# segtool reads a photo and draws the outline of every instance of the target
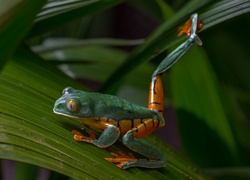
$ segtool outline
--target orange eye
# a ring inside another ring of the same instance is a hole
[[[78,105],[76,101],[72,100],[71,100],[67,102],[67,107],[69,111],[74,112],[78,110]]]

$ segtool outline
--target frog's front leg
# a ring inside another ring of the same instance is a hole
[[[145,129],[145,125],[141,123],[138,127],[134,128],[126,133],[123,137],[123,143],[130,149],[146,157],[147,158],[136,159],[132,154],[126,155],[120,152],[117,153],[119,154],[111,154],[116,158],[104,158],[107,160],[114,163],[118,163],[118,165],[117,166],[123,169],[134,167],[156,168],[162,167],[165,166],[165,165],[167,161],[165,156],[158,148],[146,141],[140,138],[138,138],[134,135],[138,132],[146,130]]]
[[[88,133],[90,136],[91,137],[87,137],[78,132],[79,131],[73,130],[72,132],[74,135],[74,139],[79,142],[80,141],[89,143],[93,144],[98,147],[100,148],[104,148],[110,146],[116,141],[120,134],[119,128],[113,125],[107,125],[106,129],[103,132],[97,140],[95,137],[95,135],[93,131],[88,131]]]

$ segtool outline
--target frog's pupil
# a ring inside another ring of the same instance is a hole
[[[71,111],[72,110],[74,109],[74,106],[71,102],[69,106]]]
[[[67,104],[67,108],[71,111],[73,112],[77,110],[77,103],[74,101],[70,100]]]

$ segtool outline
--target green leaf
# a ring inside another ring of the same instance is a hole
[[[70,131],[73,129],[78,129],[82,126],[78,120],[53,114],[52,110],[54,102],[60,95],[63,88],[69,85],[77,88],[84,89],[82,86],[59,73],[55,70],[51,71],[47,65],[41,61],[38,57],[27,50],[23,49],[17,53],[13,60],[8,63],[0,78],[0,93],[1,97],[0,102],[0,143],[0,157],[6,159],[10,159],[41,166],[61,173],[76,179],[91,178],[103,179],[110,178],[122,179],[133,178],[150,179],[155,178],[162,179],[185,178],[183,177],[201,178],[205,176],[187,161],[180,157],[166,145],[164,145],[158,140],[154,140],[156,144],[160,144],[161,149],[165,152],[168,158],[169,162],[165,168],[155,169],[150,170],[133,168],[128,170],[122,170],[118,168],[113,164],[106,161],[103,157],[110,157],[109,151],[119,150],[122,144],[120,141],[106,151],[89,144],[75,142]]]
[[[73,1],[52,2],[47,4],[44,8],[42,12],[38,15],[37,20],[34,26],[29,34],[29,37],[33,37],[41,34],[52,29],[72,20],[99,12],[112,7],[124,1],[125,0],[106,0],[98,1],[94,0],[86,1],[73,0]]]
[[[181,132],[184,146],[187,154],[199,165],[204,167],[223,165],[234,164],[239,162],[239,155],[240,153],[228,119],[226,110],[223,104],[223,94],[218,81],[207,58],[202,50],[198,49],[192,49],[187,55],[183,57],[181,62],[177,66],[172,69],[171,80],[171,89],[173,96],[173,101],[178,115],[180,132]],[[216,155],[220,153],[220,157]]]
[[[72,46],[69,48],[65,47],[64,49],[57,50],[57,53],[52,52],[42,53],[39,54],[46,59],[50,60],[59,59],[56,63],[59,64],[63,64],[61,67],[65,73],[72,77],[77,78],[90,80],[98,82],[104,82],[112,72],[114,72],[117,66],[121,64],[127,56],[127,53],[120,50],[106,47],[98,46],[94,46],[90,44],[87,46],[82,46],[82,41],[80,45]],[[68,41],[61,40],[57,41],[55,40],[52,42],[56,44],[60,43],[61,47],[65,44],[73,44],[71,43],[67,43]],[[51,47],[53,50],[53,46],[46,46],[47,51]],[[79,41],[73,41],[77,43]]]
[[[168,4],[163,0],[157,0],[156,2],[158,3],[159,7],[161,10],[162,15],[165,20],[167,20],[171,18],[174,14],[174,11],[169,4]]]
[[[239,167],[235,168],[227,168],[211,169],[206,169],[206,173],[207,172],[215,177],[217,177],[221,179],[249,179],[250,177],[250,167]]]
[[[137,39],[133,40],[121,39],[103,38],[89,39],[82,40],[70,38],[55,38],[51,39],[47,39],[42,45],[35,46],[32,48],[35,52],[40,53],[47,53],[52,52],[58,50],[62,50],[76,48],[84,47],[97,46],[122,46],[134,46],[142,44],[145,41],[142,39]]]
[[[12,54],[15,50],[15,49],[21,41],[31,26],[34,18],[44,4],[45,4],[46,0],[35,1],[33,0],[16,0],[12,1],[1,1],[0,4],[0,20],[1,18],[0,27],[0,50],[1,48],[0,55],[0,70],[1,70]]]
[[[225,109],[230,109],[230,112],[228,116],[231,123],[234,129],[236,136],[239,140],[240,144],[244,149],[245,152],[249,152],[250,148],[250,141],[245,137],[250,137],[250,130],[249,132],[250,124],[249,120],[250,104],[250,79],[248,67],[250,66],[250,62],[249,61],[250,57],[248,45],[249,43],[246,37],[250,29],[246,22],[248,22],[249,14],[245,15],[218,26],[216,29],[212,29],[207,35],[203,37],[204,42],[206,42],[206,52],[211,55],[211,62],[218,77],[220,82],[223,89],[224,94],[228,96],[228,101],[225,105]]]

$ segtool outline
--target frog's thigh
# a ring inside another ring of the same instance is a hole
[[[136,128],[133,129],[127,132],[123,137],[123,142],[127,147],[136,152],[147,157],[147,159],[139,159],[136,161],[129,162],[125,164],[124,164],[123,168],[125,169],[131,167],[141,167],[152,168],[163,167],[166,163],[166,158],[164,154],[156,147],[148,142],[140,138],[134,137],[133,135],[137,130],[137,128],[139,132],[141,128],[145,129],[143,123]]]
[[[78,137],[74,137],[76,141],[81,141],[85,142],[90,143],[97,146],[98,147],[103,148],[107,147],[111,145],[116,141],[120,134],[119,128],[113,125],[106,125],[106,127],[103,132],[98,139],[93,138],[93,136],[91,139],[91,135],[88,137],[82,135],[75,131],[72,132]]]
[[[113,144],[118,138],[120,134],[119,128],[115,127],[117,126],[112,125],[108,125],[107,127],[100,136],[97,140],[92,140],[94,145],[99,146],[97,147],[103,148],[107,147]]]

